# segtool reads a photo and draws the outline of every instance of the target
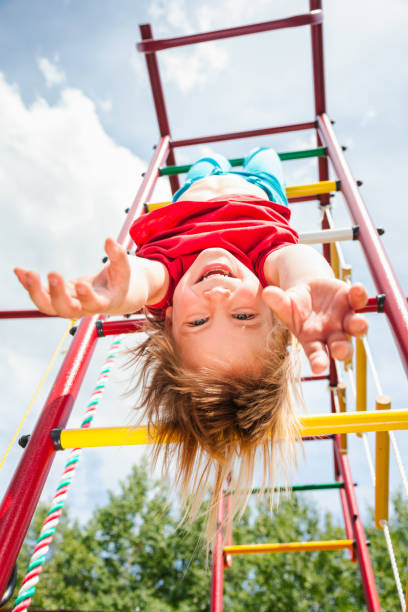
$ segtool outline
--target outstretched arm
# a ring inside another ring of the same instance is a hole
[[[332,270],[324,258],[314,249],[305,245],[291,245],[271,253],[266,260],[264,270],[266,279],[271,285],[263,290],[263,298],[278,317],[294,334],[300,341],[309,360],[313,372],[317,374],[327,368],[329,361],[326,345],[332,357],[339,360],[346,360],[352,356],[352,344],[348,336],[360,336],[366,333],[368,326],[364,318],[355,314],[355,310],[363,307],[367,301],[367,294],[363,285],[357,284],[351,287],[334,277]]]
[[[169,281],[167,270],[163,264],[134,256],[128,256],[124,248],[109,237],[104,244],[109,261],[97,274],[84,276],[67,282],[60,274],[53,272],[48,275],[48,286],[42,285],[39,275],[35,272],[17,268],[14,271],[20,282],[27,291],[35,305],[44,313],[69,318],[79,318],[83,316],[101,313],[112,314],[125,314],[135,312],[145,305],[157,303],[166,293]]]

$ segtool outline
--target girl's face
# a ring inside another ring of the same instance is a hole
[[[185,366],[194,369],[207,368],[233,372],[256,369],[257,357],[264,357],[267,347],[268,336],[273,326],[273,314],[262,298],[262,287],[257,277],[228,251],[220,248],[212,248],[202,251],[175,288],[173,299],[173,307],[167,309],[166,318],[172,326],[172,332]]]

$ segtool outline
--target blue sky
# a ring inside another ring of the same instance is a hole
[[[1,259],[2,309],[31,307],[10,271],[14,265],[30,266],[44,275],[53,268],[71,277],[92,271],[99,265],[105,235],[118,235],[125,209],[132,201],[159,134],[143,57],[135,51],[139,24],[151,22],[156,37],[174,36],[288,16],[307,11],[308,2],[226,0],[186,1],[38,0],[1,0],[0,5],[0,193],[3,215],[0,231],[3,254]],[[325,5],[325,60],[328,109],[341,143],[348,146],[347,154],[354,176],[365,181],[361,191],[376,225],[387,229],[383,240],[404,290],[408,291],[406,257],[407,212],[403,184],[408,163],[406,103],[408,86],[406,69],[408,9],[404,0],[395,0],[386,11],[380,0],[345,1]],[[313,120],[310,37],[307,27],[162,52],[159,57],[172,131],[175,138]],[[0,428],[0,445],[5,448],[66,325],[64,321],[37,321],[1,322],[3,413]],[[85,451],[70,503],[75,514],[86,520],[95,504],[106,500],[106,489],[115,488],[142,451],[130,448]],[[370,340],[384,391],[392,397],[394,408],[406,408],[407,384],[385,320],[370,314]],[[129,373],[119,371],[96,420],[97,426],[131,422],[131,401],[120,397]],[[296,482],[332,480],[331,451],[325,442],[308,446]],[[363,509],[374,500],[360,440],[350,436],[350,457]],[[258,140],[281,151],[314,146],[313,136],[309,131]],[[77,426],[109,342],[102,341],[71,420]],[[315,181],[316,171],[313,161],[287,162],[285,169],[288,185]],[[366,281],[371,296],[375,294],[358,244],[344,246],[347,261],[353,264],[353,279]],[[320,217],[315,203],[294,206],[293,219],[299,230],[315,229]],[[324,383],[305,390],[309,412],[325,412],[329,406]],[[254,142],[233,141],[216,147],[230,157],[244,155]],[[22,451],[15,447],[0,474],[0,485],[3,491]],[[337,195],[333,212],[337,225],[350,225],[341,195]],[[178,162],[186,162],[209,150],[205,147],[177,150]],[[341,511],[334,493],[315,495],[321,507]],[[44,494],[51,495],[64,459],[59,456]],[[29,432],[50,386],[43,391],[23,431]],[[166,198],[168,185],[161,180],[156,199]],[[397,434],[406,460],[407,434]],[[392,488],[398,488],[399,480],[392,464]],[[370,379],[370,408],[374,408],[373,384]]]

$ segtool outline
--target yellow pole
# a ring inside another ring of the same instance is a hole
[[[376,475],[375,498],[375,521],[377,529],[382,529],[381,520],[388,521],[389,491],[389,435],[388,431],[376,432]],[[377,410],[390,410],[391,406],[391,401],[389,397],[385,395],[379,395],[376,400],[376,406]]]
[[[366,352],[363,340],[360,338],[356,338],[356,411],[366,411],[367,407],[367,359]],[[356,434],[361,438],[361,432]]]
[[[345,414],[346,410],[346,385],[343,383],[339,383],[337,387],[337,396],[338,396],[340,412]],[[340,434],[340,452],[346,455],[347,451],[347,434],[342,433],[344,434]]]
[[[347,282],[351,284],[352,280],[352,266],[349,264],[344,264],[341,269],[341,277],[344,282]],[[348,370],[353,368],[353,359],[352,357],[349,359],[345,360],[344,365],[345,370],[348,371]],[[351,339],[350,335],[349,338]]]
[[[273,543],[253,545],[233,545],[224,547],[224,554],[236,555],[240,555],[258,553],[277,553],[307,551],[317,551],[340,550],[353,547],[353,540],[331,540],[329,541],[293,542],[287,543]]]
[[[321,181],[318,183],[286,187],[286,194],[288,198],[296,197],[317,195],[327,193],[338,190],[338,183],[335,181]],[[150,212],[156,209],[164,207],[172,203],[169,201],[165,201],[163,202],[151,202],[146,204],[147,211]]]
[[[379,411],[351,412],[317,415],[300,416],[299,421],[299,433],[304,436],[393,430],[408,430],[408,410],[383,410]],[[134,445],[150,444],[154,442],[154,430],[152,436],[148,436],[146,427],[113,427],[85,429],[68,429],[59,431],[59,441],[61,449],[70,448]],[[178,442],[174,437],[170,442]],[[55,429],[53,439],[57,438]]]
[[[333,242],[334,243],[330,243],[330,263],[335,276],[338,280],[340,277],[340,266],[339,261],[338,248],[337,243]]]
[[[297,186],[290,186],[286,188],[286,194],[288,198],[306,196],[318,194],[329,193],[332,191],[337,191],[338,184],[334,181],[321,181],[318,183],[301,185]]]

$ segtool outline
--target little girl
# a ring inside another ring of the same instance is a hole
[[[276,482],[275,458],[278,453],[284,476],[295,459],[295,442],[299,436],[294,407],[296,340],[302,345],[313,372],[319,374],[329,366],[329,355],[343,361],[352,355],[350,336],[361,336],[367,331],[367,322],[353,311],[364,306],[368,297],[362,285],[349,286],[335,278],[329,265],[315,249],[298,243],[298,234],[289,224],[290,217],[279,158],[272,149],[257,148],[244,160],[243,171],[233,172],[228,161],[222,156],[201,159],[190,169],[184,186],[175,194],[172,205],[143,215],[133,223],[130,234],[137,245],[136,256],[126,254],[125,249],[109,238],[104,245],[109,261],[99,273],[68,281],[55,272],[48,274],[48,287],[41,284],[38,273],[16,268],[16,275],[39,310],[71,319],[98,313],[121,315],[147,308],[146,339],[134,350],[132,362],[140,364],[138,382],[142,388],[138,405],[156,435],[155,459],[162,448],[166,467],[175,456],[177,463],[177,481],[193,516],[197,512],[206,490],[212,485],[214,502],[218,499],[227,475],[232,474],[232,485],[237,491],[235,509],[244,505],[252,479],[257,448],[263,453],[264,484]],[[215,503],[210,512],[210,536],[215,530]]]

